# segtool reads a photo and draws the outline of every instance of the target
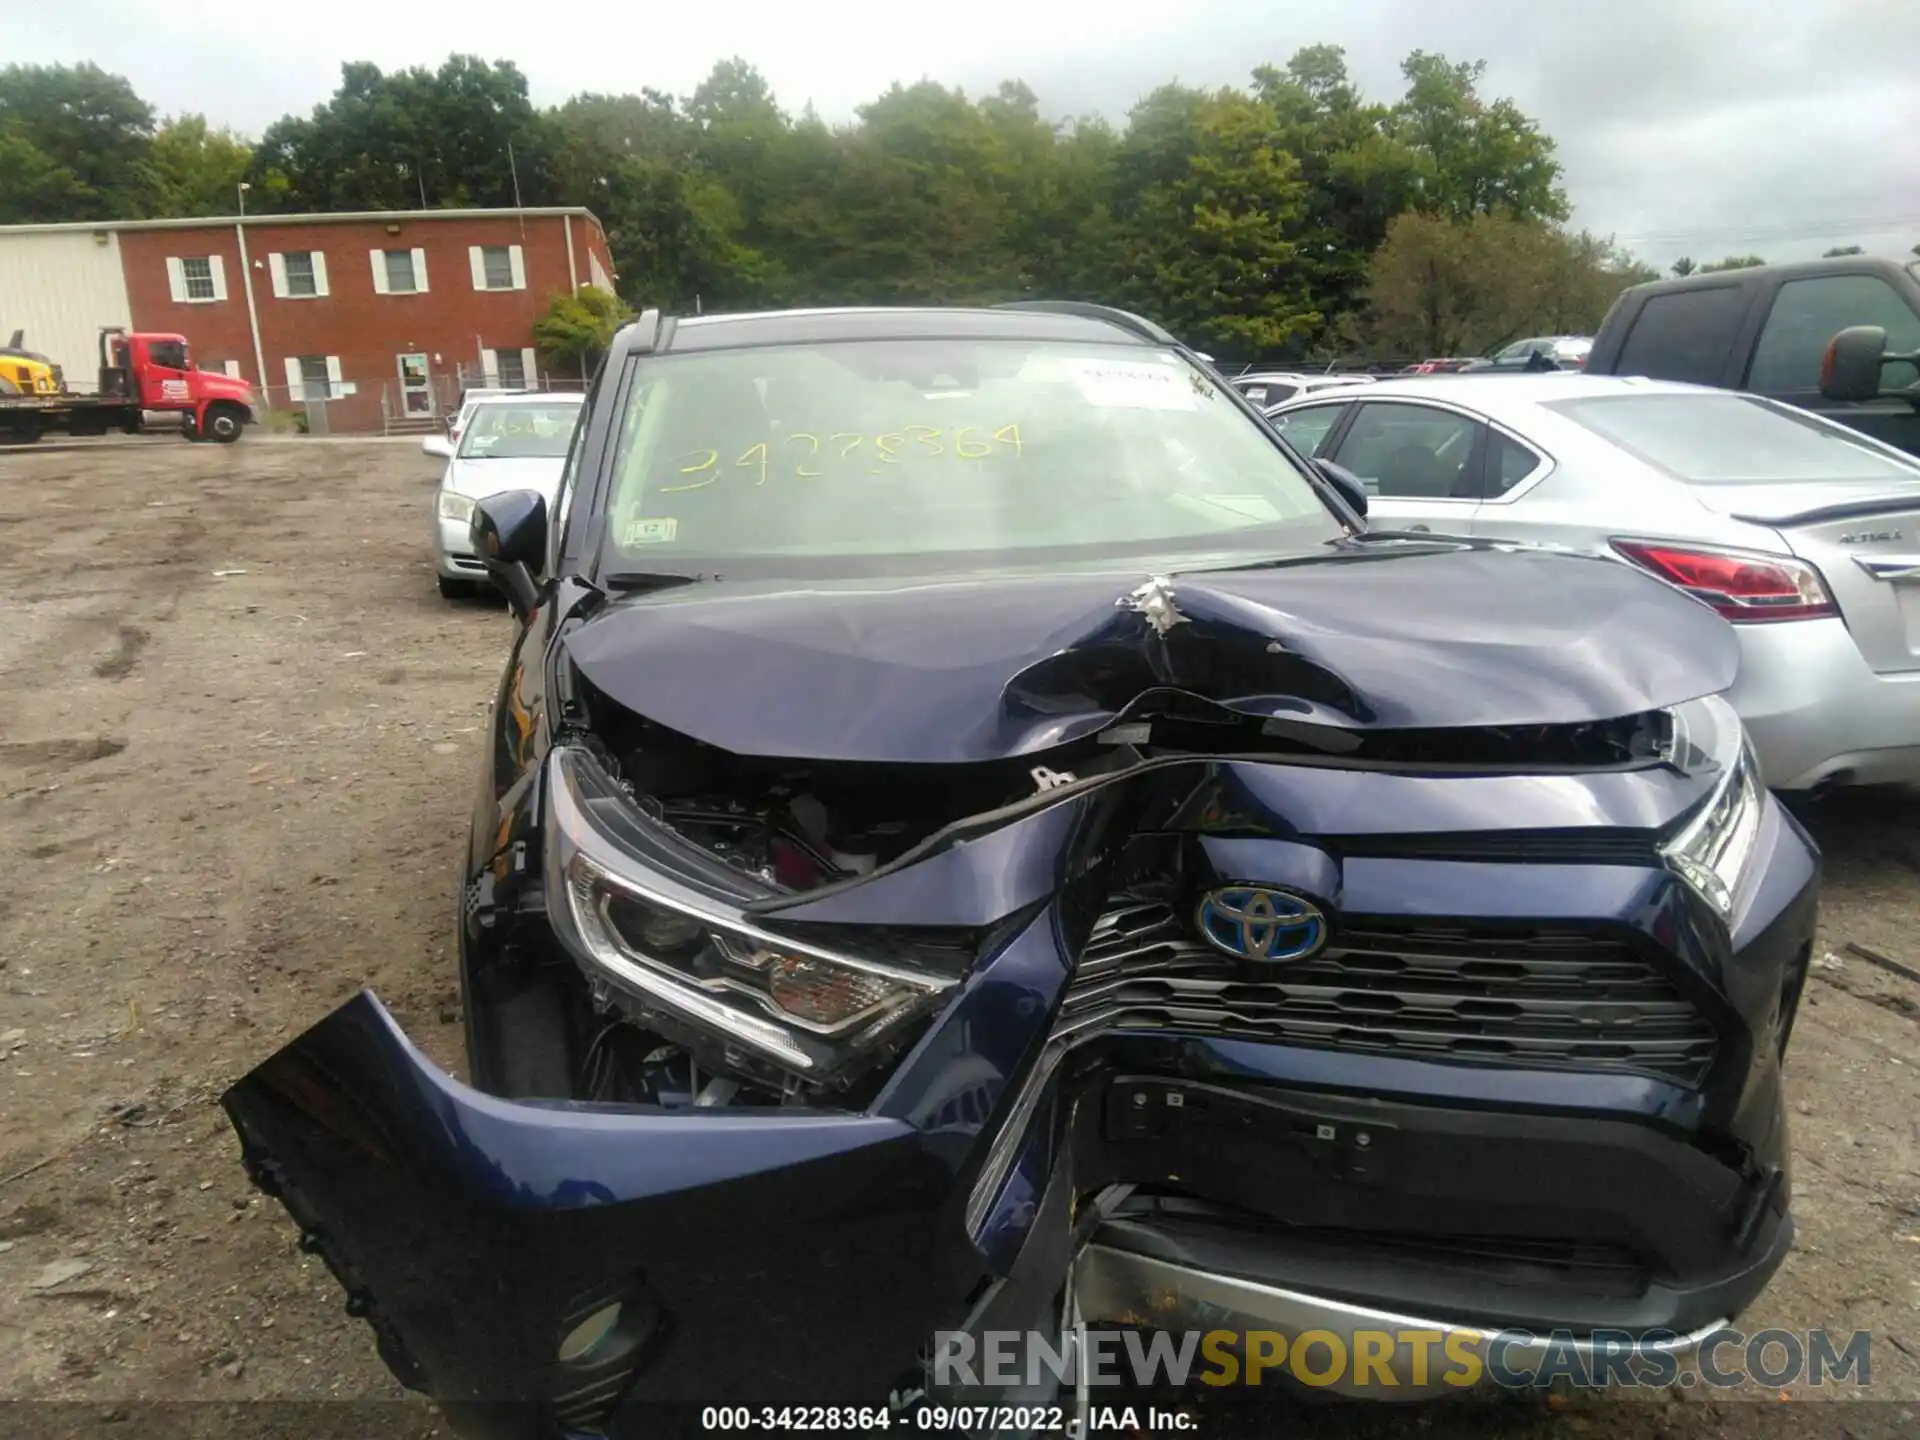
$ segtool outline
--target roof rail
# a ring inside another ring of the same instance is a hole
[[[1128,311],[1091,302],[1064,300],[1027,300],[1000,303],[992,308],[999,309],[1070,315],[1111,324],[1142,338],[1158,344],[1179,344],[1174,336],[1150,320]]]
[[[662,311],[654,306],[643,311],[637,319],[631,323],[634,332],[633,349],[634,353],[648,354],[655,351],[660,341],[662,328]]]

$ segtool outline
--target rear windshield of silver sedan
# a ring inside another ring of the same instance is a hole
[[[1545,401],[1541,405],[1685,483],[1698,484],[1877,480],[1891,477],[1920,478],[1920,466],[1862,440],[1847,430],[1759,398],[1727,393],[1656,393],[1596,396]]]

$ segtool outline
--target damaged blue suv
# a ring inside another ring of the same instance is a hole
[[[1758,1296],[1792,1242],[1781,1069],[1814,934],[1817,854],[1762,786],[1726,690],[1739,656],[1732,630],[1703,604],[1623,564],[1460,537],[1369,531],[1352,477],[1302,461],[1203,360],[1142,318],[1086,304],[851,310],[641,319],[620,331],[591,388],[552,511],[530,491],[481,501],[473,537],[520,622],[495,705],[456,912],[471,1086],[438,1071],[364,992],[241,1079],[224,1098],[251,1173],[338,1277],[392,1369],[473,1437],[614,1433],[658,1402],[880,1404],[923,1383],[932,1337],[1113,1322],[1157,1327],[1637,1337],[1676,1356]]]

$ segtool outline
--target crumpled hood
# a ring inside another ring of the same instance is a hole
[[[851,761],[949,763],[991,760],[1040,751],[1101,729],[1147,692],[1185,691],[1242,713],[1365,730],[1575,723],[1626,716],[1727,689],[1737,674],[1739,646],[1730,626],[1704,606],[1617,561],[1476,542],[1341,542],[1311,556],[1256,570],[1176,572],[1160,588],[1135,569],[1037,577],[798,584],[702,583],[654,593],[613,606],[568,635],[565,647],[584,678],[618,704],[682,734],[741,755]]]

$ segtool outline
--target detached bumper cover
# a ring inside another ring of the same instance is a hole
[[[408,1042],[374,997],[363,992],[242,1080],[224,1098],[255,1180],[284,1204],[349,1293],[349,1309],[373,1323],[384,1358],[404,1384],[432,1393],[471,1435],[533,1435],[625,1387],[635,1352],[672,1348],[672,1363],[651,1370],[657,1398],[710,1400],[719,1395],[841,1400],[909,1370],[922,1337],[933,1328],[943,1250],[965,1246],[957,1218],[942,1215],[952,1181],[904,1122],[869,1116],[638,1113],[500,1102],[445,1076]],[[568,1335],[613,1299],[624,1302],[610,1344],[562,1361]]]

